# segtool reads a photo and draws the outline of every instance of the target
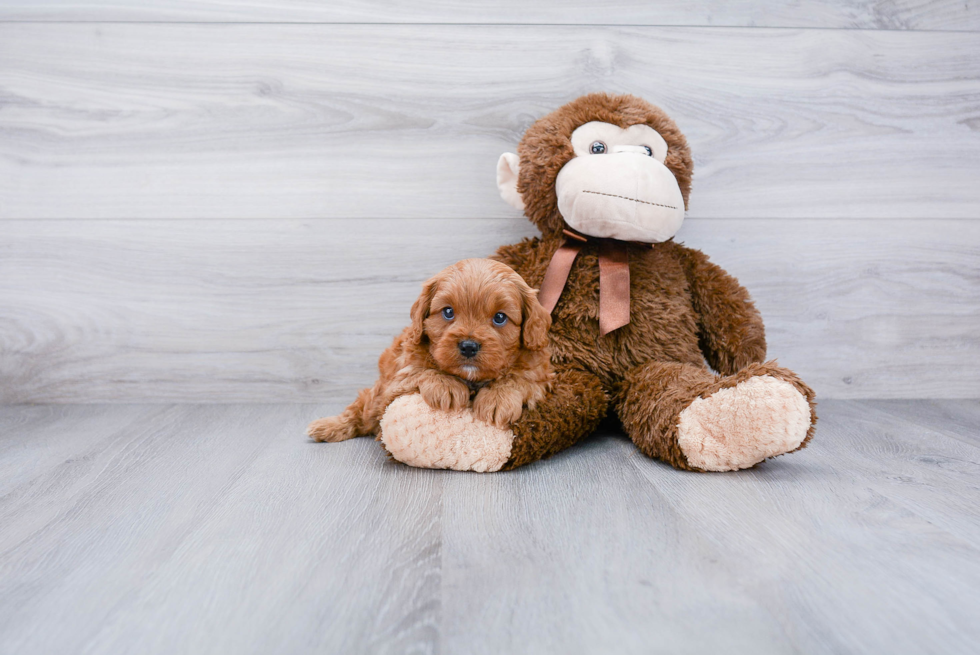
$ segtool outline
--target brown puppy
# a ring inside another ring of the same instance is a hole
[[[552,319],[537,301],[536,294],[510,266],[488,259],[466,259],[443,270],[424,284],[422,293],[411,309],[412,322],[379,358],[380,377],[373,387],[361,391],[355,401],[340,415],[311,422],[307,432],[315,441],[336,442],[377,433],[386,407],[399,396],[418,392],[429,406],[445,411],[466,408],[472,399],[472,410],[479,419],[502,428],[519,419],[525,406],[532,407],[544,397],[552,377],[547,333]]]

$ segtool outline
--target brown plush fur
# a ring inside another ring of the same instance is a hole
[[[763,322],[744,287],[700,252],[670,241],[652,246],[629,244],[631,323],[605,336],[600,336],[598,323],[599,287],[596,243],[587,243],[574,263],[564,290],[552,314],[551,344],[557,376],[553,391],[514,425],[515,439],[512,456],[505,468],[513,468],[559,452],[593,431],[611,404],[630,437],[644,453],[680,468],[693,470],[677,443],[677,417],[693,400],[757,375],[768,375],[794,385],[810,403],[812,423],[802,448],[810,438],[816,420],[814,394],[794,373],[765,362],[766,347]],[[519,146],[520,166],[518,186],[528,218],[541,230],[543,236],[500,248],[494,257],[510,266],[533,287],[539,287],[552,256],[564,241],[562,229],[567,227],[557,208],[555,182],[558,172],[573,156],[570,137],[575,128],[590,121],[604,121],[624,128],[636,124],[650,125],[666,139],[669,150],[665,163],[678,180],[686,205],[694,166],[687,143],[674,122],[659,109],[636,97],[590,94],[572,102],[533,124]],[[706,362],[723,376],[709,372]]]
[[[334,442],[378,433],[380,419],[389,403],[400,395],[419,392],[430,407],[443,410],[456,410],[471,405],[476,416],[499,427],[506,427],[520,416],[525,406],[532,407],[543,398],[552,378],[547,333],[551,318],[536,300],[536,293],[511,268],[490,259],[468,259],[447,268],[423,284],[422,293],[411,309],[412,322],[379,358],[380,377],[373,387],[361,391],[354,402],[341,415],[314,421],[308,428],[308,433],[314,440]],[[458,346],[465,339],[480,344],[479,353],[466,359]],[[508,318],[503,325],[493,325],[492,318],[501,311]],[[444,308],[453,308],[453,319],[443,317]]]

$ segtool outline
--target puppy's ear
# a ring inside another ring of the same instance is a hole
[[[413,343],[417,345],[421,344],[424,336],[424,320],[428,317],[432,301],[439,285],[440,277],[437,275],[426,281],[423,285],[421,294],[413,304],[411,310],[411,318],[412,322],[411,326],[410,337]]]
[[[522,331],[522,340],[525,348],[532,351],[543,350],[548,344],[548,331],[551,325],[551,316],[540,303],[537,298],[538,291],[523,284],[521,289],[522,295],[522,310],[523,314]]]

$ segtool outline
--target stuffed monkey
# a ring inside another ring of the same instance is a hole
[[[802,449],[813,435],[816,419],[813,391],[791,371],[767,360],[763,321],[743,286],[700,252],[672,241],[688,203],[693,166],[687,141],[673,121],[660,109],[634,96],[599,94],[583,96],[537,121],[524,135],[516,154],[503,154],[498,162],[497,183],[504,200],[522,210],[542,235],[498,250],[494,258],[514,268],[539,294],[539,301],[553,314],[550,341],[556,376],[551,393],[507,430],[474,425],[472,416],[449,416],[420,405],[417,396],[404,397],[390,405],[382,422],[382,441],[394,458],[416,465],[477,470],[507,470],[551,456],[590,434],[610,411],[640,451],[682,470],[721,471],[750,468],[767,458]],[[467,457],[429,462],[427,448],[444,453],[447,438]]]

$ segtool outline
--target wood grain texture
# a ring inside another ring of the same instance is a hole
[[[867,470],[873,479],[869,484],[874,490],[926,519],[932,524],[974,545],[980,543],[980,506],[975,502],[976,494],[980,493],[980,481],[975,474],[980,461],[977,444],[956,437],[954,424],[946,420],[911,422],[889,410],[900,403],[912,409],[919,403],[891,401],[864,401],[843,406],[830,414],[830,428],[844,437],[827,445],[842,466],[855,470]],[[978,402],[965,400],[952,403],[943,402],[940,406],[949,407],[955,412]],[[919,469],[918,462],[928,462],[934,466]],[[950,494],[949,489],[963,490]],[[974,435],[980,426],[974,425]]]
[[[432,23],[471,23],[666,25],[839,28],[957,30],[980,30],[980,8],[973,2],[958,0],[852,0],[845,2],[818,0],[803,3],[783,0],[762,3],[752,0],[671,0],[654,3],[638,0],[576,0],[524,3],[508,0],[483,5],[461,2],[386,2],[358,0],[323,1],[309,0],[255,0],[248,2],[224,0],[145,0],[135,3],[124,0],[75,1],[57,0],[3,0],[0,4],[0,20],[29,21],[305,22]]]
[[[524,220],[347,220],[311,221],[3,221],[0,226],[0,398],[4,402],[237,402],[351,401],[355,391],[375,380],[377,357],[408,321],[408,310],[425,278],[460,258],[485,255],[534,231]],[[753,295],[766,321],[770,355],[798,372],[824,397],[980,397],[980,305],[980,221],[689,220],[677,238],[703,251],[741,280]]]
[[[690,216],[720,218],[977,218],[980,197],[980,34],[894,31],[447,25],[91,24],[4,23],[0,33],[0,218],[185,218],[510,217],[515,214],[498,198],[493,181],[497,156],[513,148],[530,122],[585,91],[633,92],[667,108],[690,138],[697,163]]]
[[[504,475],[415,470],[386,460],[377,443],[364,438],[340,444],[310,444],[301,429],[310,418],[339,410],[339,405],[0,407],[0,449],[36,455],[32,471],[0,494],[0,651],[37,653],[312,652],[629,653],[972,653],[980,636],[980,552],[976,545],[980,448],[947,436],[945,421],[921,425],[895,415],[896,402],[822,402],[820,430],[808,449],[743,472],[701,475],[676,471],[643,456],[619,433],[605,432],[556,457]],[[51,457],[51,435],[70,433],[60,458]],[[956,415],[965,403],[931,402],[937,413]],[[903,401],[903,410],[918,416],[923,403]]]
[[[821,404],[818,433],[806,451],[765,464],[746,475],[714,476],[678,476],[644,457],[634,456],[630,460],[668,500],[674,510],[717,547],[718,569],[738,575],[753,598],[794,643],[799,652],[876,652],[883,648],[904,652],[971,652],[980,636],[974,617],[980,605],[976,590],[978,567],[966,562],[977,559],[975,502],[980,491],[976,483],[979,450],[900,421],[886,421],[873,402],[828,402]],[[938,613],[926,628],[922,619],[926,606]],[[866,620],[866,616],[889,617],[880,623]]]
[[[4,652],[354,652],[434,652],[438,604],[441,479],[402,469],[393,475],[380,448],[367,440],[357,449],[318,449],[301,437],[304,425],[314,415],[337,407],[183,407],[143,407],[138,417],[127,407],[101,411],[109,424],[115,413],[131,418],[123,427],[93,431],[102,438],[78,435],[74,458],[34,470],[34,478],[0,499],[5,528],[0,539],[0,649]],[[30,418],[38,408],[3,409],[28,418],[17,432],[3,437],[30,449],[34,444]],[[77,424],[68,416],[60,426],[68,434]]]
[[[876,409],[901,418],[919,426],[941,430],[945,435],[965,441],[971,445],[980,446],[980,400],[963,400],[959,402],[941,401],[928,401],[909,403],[898,400],[880,401],[875,404]]]

